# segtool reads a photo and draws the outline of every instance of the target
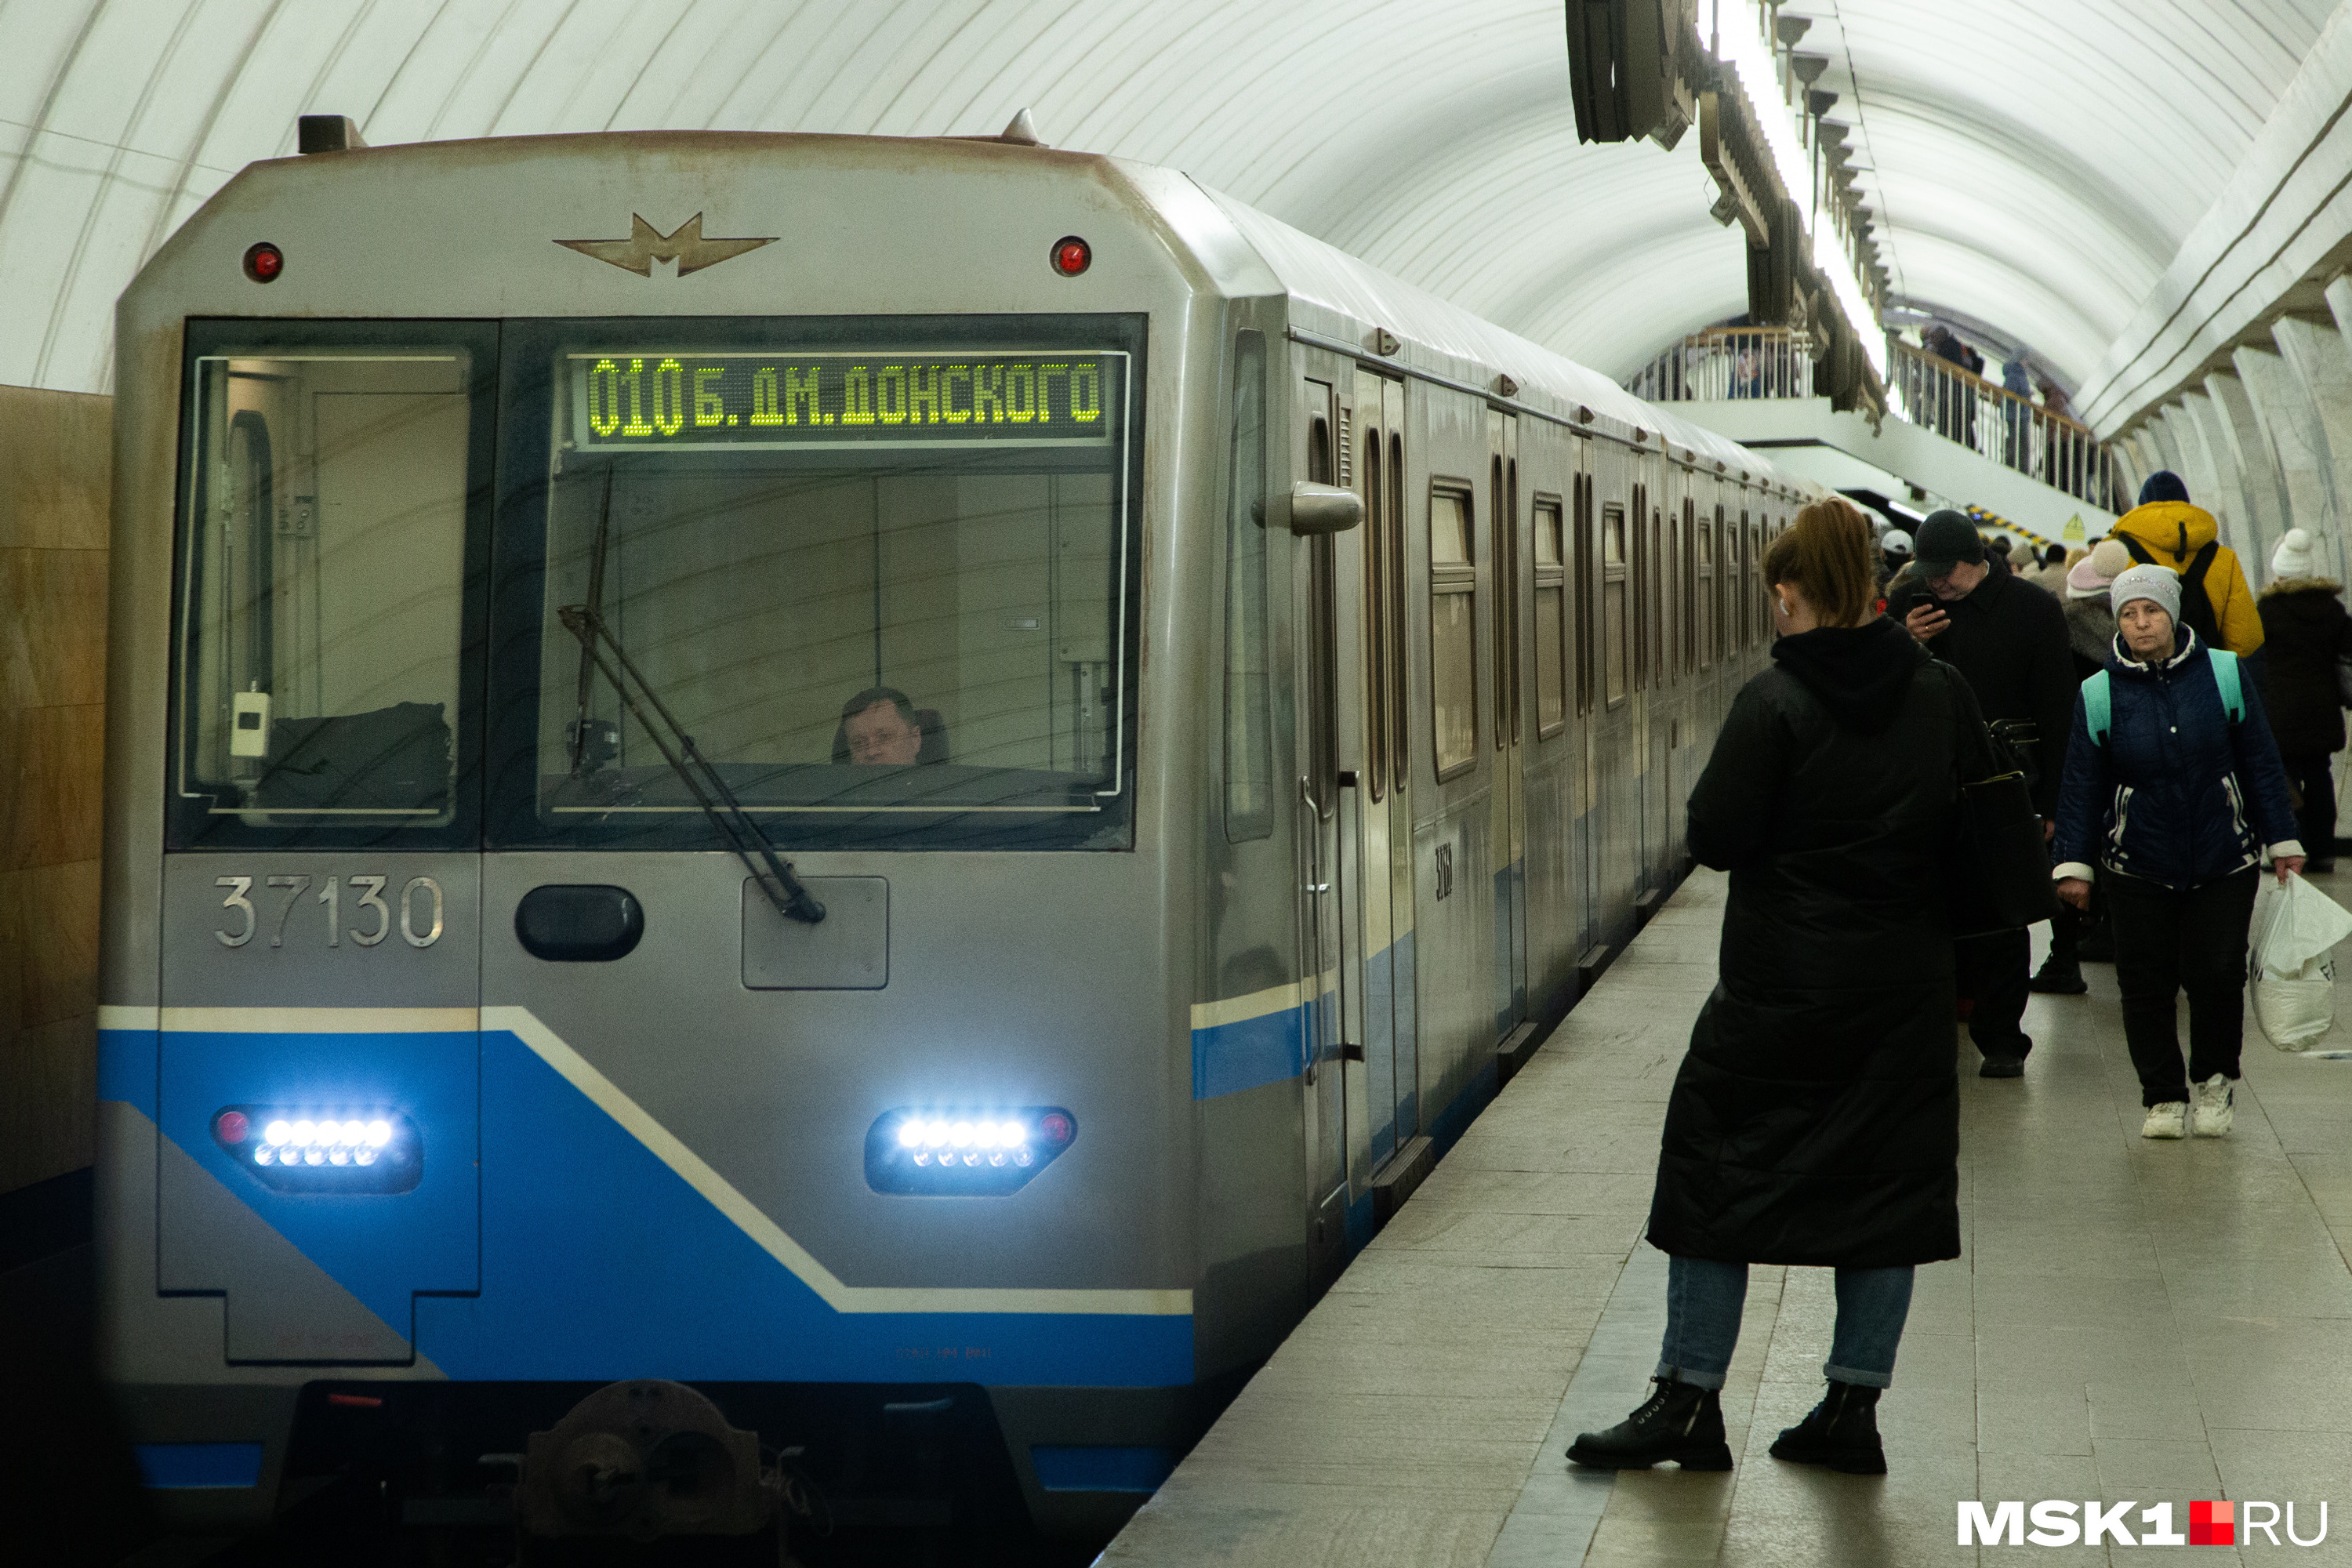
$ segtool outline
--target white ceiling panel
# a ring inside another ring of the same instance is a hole
[[[1296,0],[1278,5],[1203,0],[0,0],[0,271],[13,309],[0,315],[0,382],[97,391],[109,384],[112,297],[175,225],[244,162],[290,153],[299,113],[349,113],[373,143],[561,131],[703,128],[901,134],[989,132],[1024,106],[1054,143],[1170,164],[1503,325],[1612,374],[1626,374],[1674,335],[1745,307],[1741,242],[1705,216],[1711,191],[1693,148],[1580,147],[1569,100],[1560,0]],[[2329,0],[1798,0],[1815,23],[1800,47],[1832,58],[1828,74],[1900,298],[2000,325],[2073,382],[2087,375],[2240,160],[2331,11]],[[1700,0],[1701,25],[1753,26],[1750,0]]]

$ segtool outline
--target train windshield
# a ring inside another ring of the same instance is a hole
[[[545,468],[500,516],[501,563],[500,625],[530,626],[528,652],[500,635],[499,676],[536,664],[530,732],[508,721],[499,774],[530,780],[530,797],[504,802],[496,836],[503,843],[706,847],[715,841],[703,796],[730,794],[780,847],[1116,847],[1129,842],[1132,747],[1130,485],[1135,354],[1120,337],[960,343],[902,331],[860,342],[765,343],[714,322],[549,325],[530,353],[509,337],[509,426],[546,427]]]

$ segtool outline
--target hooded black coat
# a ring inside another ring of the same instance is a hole
[[[1779,640],[1775,666],[1741,689],[1689,804],[1689,846],[1700,862],[1731,872],[1716,988],[1702,1010],[1670,1099],[1647,1235],[1667,1254],[1724,1261],[1871,1268],[1920,1263],[1958,1256],[1953,945],[1940,888],[1954,806],[1954,757],[1961,725],[1981,723],[1969,684],[1927,654],[1894,619],[1853,628],[1824,628]]]
[[[2283,756],[2305,758],[2326,757],[2342,749],[2347,736],[2336,676],[2337,659],[2352,656],[2352,621],[2342,601],[2343,588],[2330,579],[2297,578],[2277,582],[2256,601],[2264,634],[2262,667],[2263,693],[2271,728]]]

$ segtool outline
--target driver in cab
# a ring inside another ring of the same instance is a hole
[[[859,765],[915,765],[920,759],[922,734],[919,717],[908,695],[892,688],[876,686],[856,695],[844,705],[842,715],[842,743],[851,763]]]

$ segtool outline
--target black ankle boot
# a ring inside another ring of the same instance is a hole
[[[1566,1452],[1570,1459],[1580,1465],[1606,1469],[1647,1468],[1661,1462],[1675,1461],[1685,1470],[1727,1471],[1733,1468],[1717,1390],[1703,1389],[1669,1378],[1656,1378],[1656,1393],[1624,1421],[1602,1432],[1581,1434]]]
[[[1801,1424],[1782,1431],[1769,1450],[1774,1458],[1794,1462],[1823,1465],[1848,1474],[1885,1474],[1887,1468],[1874,1415],[1880,1389],[1830,1380],[1825,1396]]]
[[[2034,993],[2074,995],[2086,994],[2088,988],[2075,959],[2063,959],[2053,953],[2029,982],[2029,989]]]

